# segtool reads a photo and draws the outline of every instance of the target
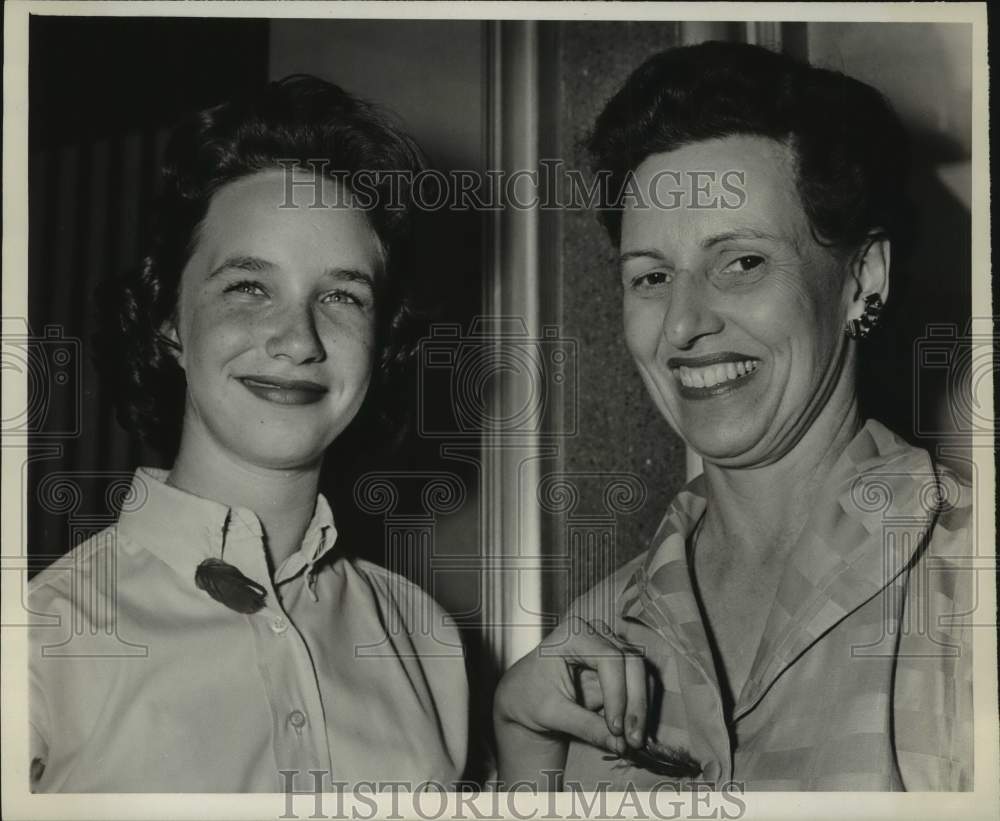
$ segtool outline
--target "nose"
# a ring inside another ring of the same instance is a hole
[[[294,364],[305,364],[325,360],[325,350],[317,329],[314,315],[310,305],[290,305],[290,306],[274,314],[268,327],[265,351],[270,357],[287,359]]]
[[[720,332],[724,324],[723,320],[711,305],[711,295],[707,293],[708,287],[702,278],[690,272],[683,272],[676,276],[670,294],[663,322],[663,334],[668,343],[676,349],[684,350],[692,348],[700,338]]]

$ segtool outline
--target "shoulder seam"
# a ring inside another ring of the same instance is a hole
[[[117,531],[117,522],[104,528],[91,536],[53,561],[28,582],[27,591],[29,595],[43,588],[56,585],[58,576],[55,575],[66,565],[71,563],[75,565],[78,562],[89,563],[96,554],[110,549],[109,541],[100,538],[112,530]]]

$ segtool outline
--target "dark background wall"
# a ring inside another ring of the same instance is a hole
[[[268,23],[257,20],[130,19],[32,16],[29,29],[29,223],[28,322],[33,334],[43,337],[48,326],[58,335],[32,348],[32,375],[58,386],[50,401],[38,402],[28,419],[32,435],[27,483],[29,552],[37,570],[115,519],[123,485],[138,464],[163,466],[159,456],[118,427],[110,397],[101,390],[92,359],[96,284],[139,262],[168,129],[182,112],[204,107],[267,78]],[[68,353],[64,368],[60,349]]]

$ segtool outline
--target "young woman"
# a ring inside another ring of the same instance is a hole
[[[419,149],[369,105],[316,78],[300,76],[267,85],[259,94],[201,112],[178,126],[168,147],[164,193],[152,248],[138,274],[116,284],[117,311],[107,319],[100,361],[119,393],[124,420],[175,457],[170,471],[138,469],[118,523],[76,548],[31,582],[31,609],[63,627],[38,627],[31,636],[32,783],[38,791],[274,792],[320,786],[363,780],[450,781],[460,776],[465,761],[467,688],[461,646],[454,626],[421,590],[385,570],[343,553],[328,503],[318,491],[319,470],[333,441],[362,435],[369,419],[387,415],[392,377],[406,357],[408,246],[413,224],[399,173],[421,168]],[[365,200],[351,182],[366,174]],[[79,625],[72,642],[64,642],[65,625]]]

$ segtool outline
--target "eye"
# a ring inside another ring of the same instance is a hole
[[[721,273],[728,275],[737,275],[747,274],[760,266],[765,262],[764,258],[758,255],[751,254],[739,257],[730,263],[722,269]]]
[[[363,307],[364,303],[358,296],[346,290],[337,290],[325,294],[321,299],[322,304],[335,304],[354,305],[359,307]]]
[[[633,290],[649,290],[668,283],[672,280],[668,272],[658,270],[644,273],[633,277],[630,281],[630,285]]]
[[[254,296],[267,296],[267,293],[263,286],[258,282],[250,280],[240,280],[229,285],[224,289],[224,293],[239,293]]]

